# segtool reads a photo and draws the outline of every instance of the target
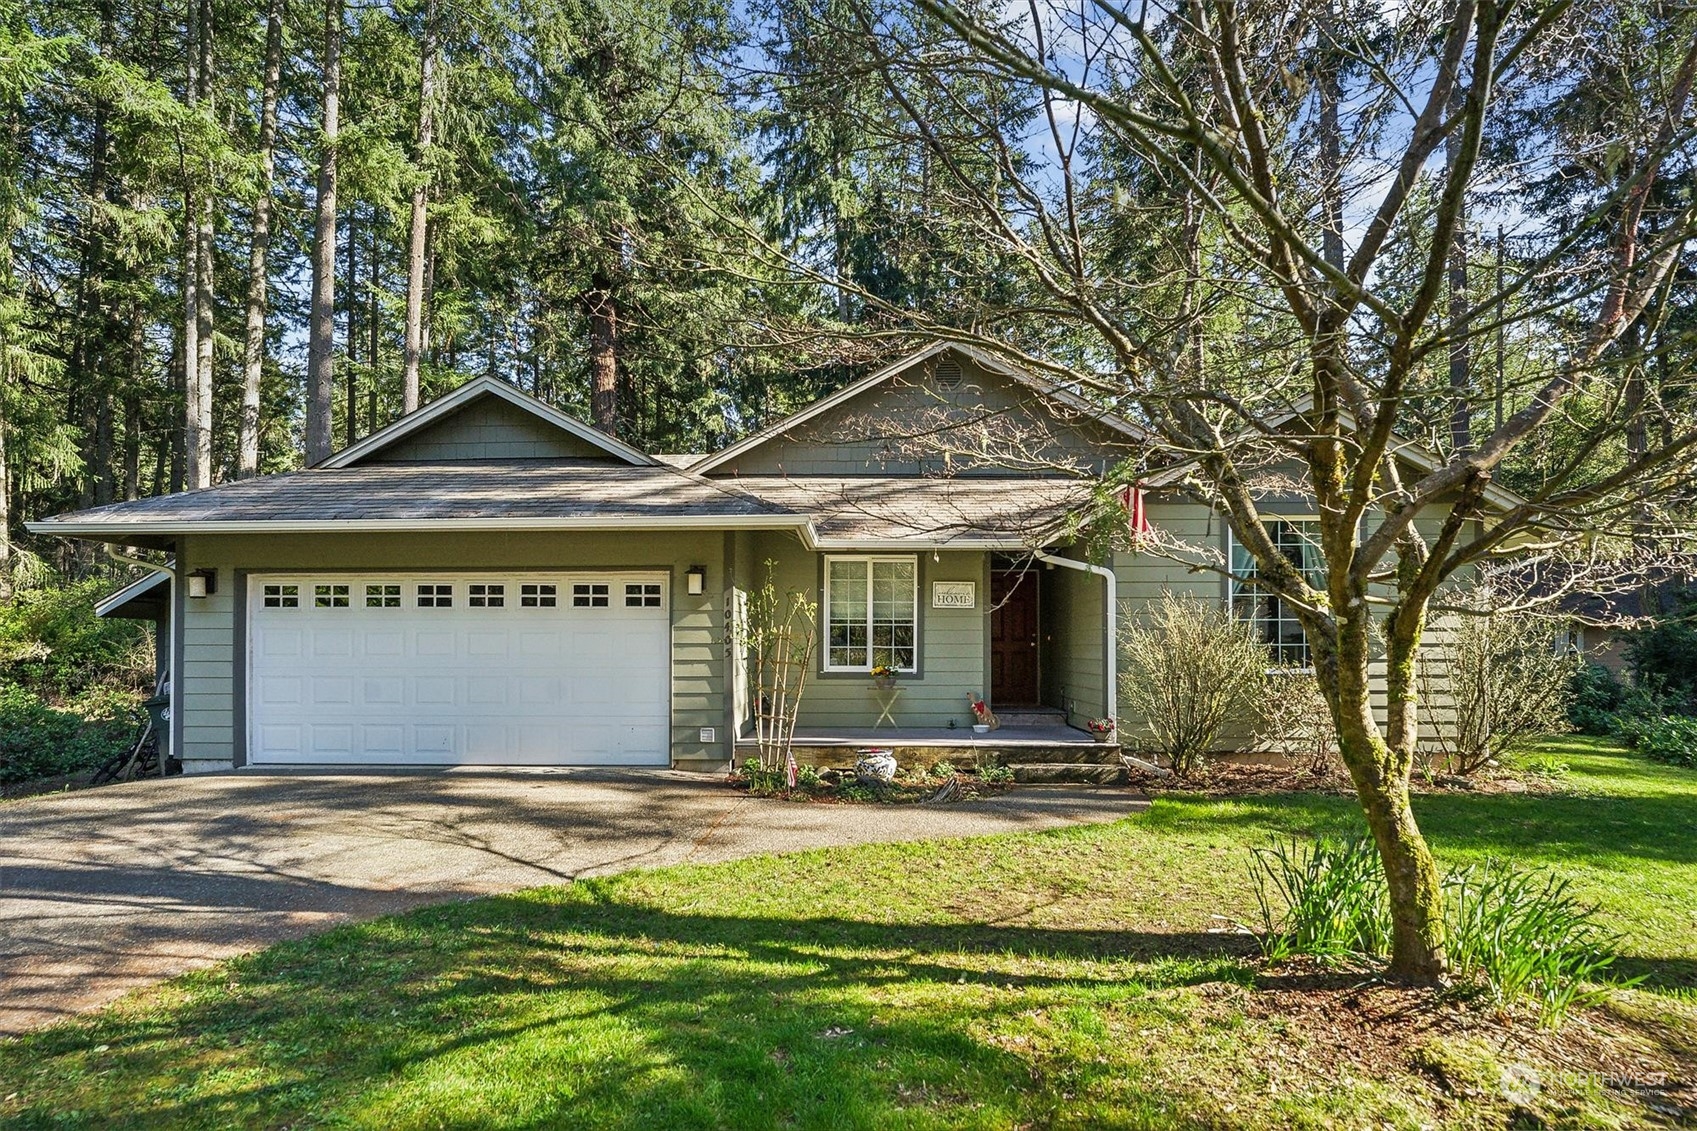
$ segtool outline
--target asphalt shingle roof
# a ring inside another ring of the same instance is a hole
[[[782,516],[782,508],[669,467],[644,467],[598,461],[518,461],[359,465],[344,469],[310,470],[257,477],[199,490],[112,504],[62,515],[36,524],[46,534],[56,524],[154,525],[159,523],[361,521],[456,519],[645,518],[663,516],[692,516],[700,518]]]
[[[1047,543],[1063,528],[1069,514],[1089,500],[1094,483],[1080,479],[1042,479],[963,476],[952,478],[874,477],[742,477],[725,481],[738,489],[791,511],[811,515],[816,534],[823,543],[842,540],[942,542],[965,548],[978,544]]]
[[[712,480],[664,466],[636,466],[599,461],[513,461],[373,464],[270,475],[200,490],[102,506],[31,523],[35,532],[163,544],[174,531],[284,524],[295,529],[405,525],[434,522],[518,522],[530,527],[634,529],[676,526],[794,529],[810,523],[820,544],[839,545],[853,542],[1003,548],[1052,542],[1093,490],[1090,480],[1072,479],[860,477],[748,477]]]

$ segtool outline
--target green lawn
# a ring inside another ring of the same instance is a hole
[[[1245,851],[1276,833],[1353,832],[1357,819],[1349,798],[1278,795],[1228,802],[1162,797],[1148,814],[1109,826],[987,839],[824,851],[724,865],[664,869],[429,910],[335,931],[176,980],[87,1019],[0,1044],[0,1122],[17,1127],[1082,1127],[1497,1126],[1538,1117],[1548,1125],[1632,1126],[1658,1117],[1635,1097],[1572,1068],[1594,1054],[1635,1074],[1697,1066],[1697,773],[1656,766],[1576,740],[1551,746],[1571,767],[1559,796],[1421,796],[1416,811],[1446,862],[1507,855],[1564,873],[1626,936],[1626,965],[1647,982],[1553,1036],[1446,1007],[1375,1023],[1392,990],[1354,992],[1359,979],[1261,968],[1247,939],[1209,929],[1252,910]],[[1519,1111],[1501,1094],[1501,1069],[1529,1063],[1542,1086]]]

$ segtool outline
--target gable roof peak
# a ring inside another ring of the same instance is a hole
[[[402,417],[335,454],[317,466],[328,469],[352,467],[422,429],[448,418],[485,396],[495,396],[553,426],[606,452],[613,457],[635,466],[658,466],[658,460],[573,416],[551,406],[505,381],[489,375],[479,375],[447,394]]]
[[[1060,384],[1004,360],[988,350],[959,339],[941,338],[888,364],[727,447],[691,465],[689,470],[700,475],[707,473],[779,437],[798,426],[884,382],[945,352],[955,352],[987,371],[998,374],[1080,414],[1087,415],[1107,427],[1138,441],[1148,438],[1143,429]]]

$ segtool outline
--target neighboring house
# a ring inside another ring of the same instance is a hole
[[[770,574],[779,590],[804,589],[818,601],[820,649],[800,709],[801,734],[863,736],[882,714],[899,727],[967,731],[969,695],[984,695],[996,710],[1046,709],[1073,726],[1113,711],[1114,649],[1107,586],[1123,620],[1169,587],[1230,600],[1223,578],[1157,556],[1120,552],[1091,563],[1075,542],[1104,472],[1142,450],[1142,432],[1077,395],[966,347],[943,343],[882,369],[736,445],[709,456],[649,456],[496,380],[480,378],[312,468],[67,514],[30,524],[34,532],[170,552],[167,651],[176,701],[170,743],[190,772],[254,765],[628,764],[720,769],[749,730],[753,693],[726,619]],[[1163,534],[1230,551],[1223,520],[1175,490],[1151,495],[1148,517]],[[1288,666],[1306,663],[1306,646],[1276,602],[1238,599]],[[163,574],[133,585],[105,604],[113,615],[155,615],[166,587]],[[1295,555],[1304,554],[1303,503],[1266,504]],[[899,669],[895,693],[878,693],[867,674],[878,663]]]

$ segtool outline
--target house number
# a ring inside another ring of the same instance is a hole
[[[975,583],[971,581],[933,581],[933,608],[942,609],[975,609]]]

